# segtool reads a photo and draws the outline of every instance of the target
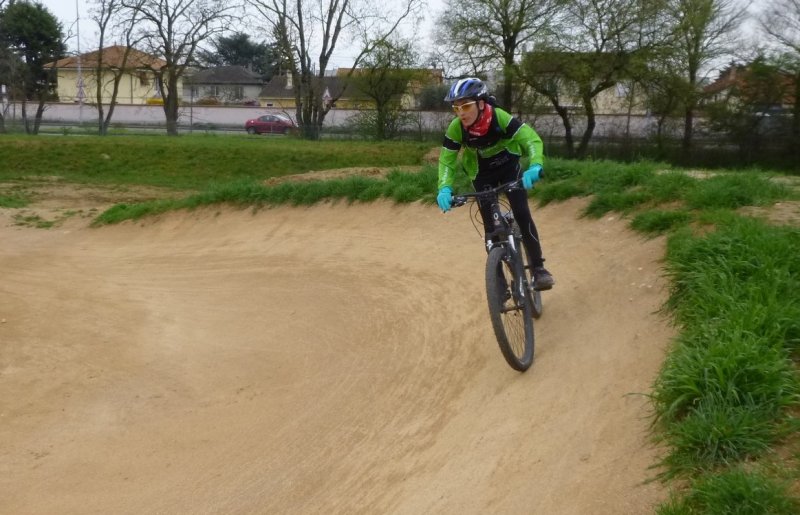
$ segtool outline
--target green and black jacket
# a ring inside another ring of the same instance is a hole
[[[452,187],[455,178],[455,174],[459,167],[458,158],[459,151],[463,148],[461,165],[471,180],[475,179],[479,171],[487,171],[506,166],[511,162],[519,162],[522,157],[528,162],[522,164],[526,167],[536,164],[543,165],[543,143],[538,134],[529,126],[502,109],[494,107],[492,122],[486,135],[478,137],[471,135],[462,126],[460,119],[456,117],[450,124],[446,132],[439,159],[438,185],[439,189],[446,186]]]

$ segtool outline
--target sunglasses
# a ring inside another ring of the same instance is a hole
[[[452,108],[454,112],[459,113],[467,111],[472,105],[476,104],[476,101],[472,101],[470,102],[465,103],[458,105],[454,104],[453,103]]]

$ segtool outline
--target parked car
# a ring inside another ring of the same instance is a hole
[[[250,134],[276,133],[281,134],[287,134],[293,131],[296,127],[293,121],[289,118],[285,116],[267,114],[254,119],[250,119],[245,122],[245,130]]]

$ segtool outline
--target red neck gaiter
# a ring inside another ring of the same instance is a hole
[[[469,127],[467,129],[470,135],[477,136],[482,136],[486,135],[491,124],[493,116],[493,109],[491,105],[485,102],[484,110],[479,115],[475,122]]]

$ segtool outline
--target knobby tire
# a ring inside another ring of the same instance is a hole
[[[486,275],[487,300],[493,329],[501,351],[508,364],[515,370],[524,371],[530,367],[533,361],[534,345],[532,298],[529,291],[525,286],[523,266],[520,255],[502,247],[497,247],[491,250],[487,258]]]
[[[527,250],[524,246],[520,229],[517,222],[514,220],[512,230],[520,247],[520,251],[519,254],[522,260],[524,268],[526,271],[526,276],[530,290],[529,292],[532,309],[532,317],[535,319],[539,319],[543,312],[543,306],[541,292],[537,290],[533,290],[533,284],[534,280],[533,275],[533,268],[528,259],[528,255]]]

